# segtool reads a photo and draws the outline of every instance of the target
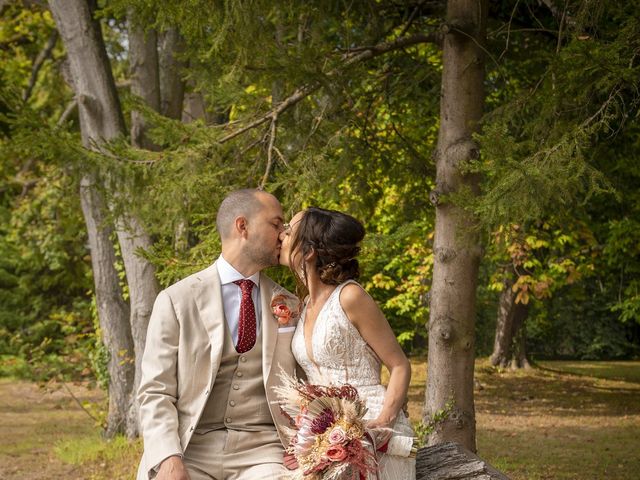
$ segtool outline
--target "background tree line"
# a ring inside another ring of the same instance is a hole
[[[0,319],[2,372],[42,379],[53,377],[98,379],[110,393],[107,433],[137,434],[135,406],[136,365],[156,290],[210,263],[220,249],[214,227],[215,207],[229,189],[261,185],[277,195],[291,214],[308,204],[346,210],[365,221],[368,233],[362,258],[363,284],[380,303],[404,348],[411,353],[429,352],[429,381],[453,377],[453,388],[432,384],[426,399],[425,418],[444,408],[453,389],[459,409],[431,436],[455,438],[473,447],[472,355],[491,355],[495,365],[525,366],[534,358],[627,358],[637,355],[640,338],[640,259],[638,136],[638,54],[640,47],[637,2],[565,1],[266,2],[103,1],[2,2],[0,34],[0,150]],[[449,373],[438,369],[437,353],[451,344],[460,355]],[[282,271],[270,272],[286,285],[292,282]]]

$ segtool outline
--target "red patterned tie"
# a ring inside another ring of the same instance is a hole
[[[244,353],[248,351],[254,346],[256,339],[256,318],[255,309],[251,294],[254,284],[251,280],[240,280],[232,282],[240,287],[242,294],[239,316],[238,337],[236,348],[237,353]]]

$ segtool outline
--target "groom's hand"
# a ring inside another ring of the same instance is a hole
[[[155,480],[190,480],[190,478],[181,457],[177,456],[171,456],[164,460],[161,464],[156,477]]]

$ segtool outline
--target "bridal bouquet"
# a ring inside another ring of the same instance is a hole
[[[363,401],[359,399],[356,389],[350,385],[336,387],[300,383],[282,372],[283,386],[276,389],[281,410],[291,423],[290,436],[291,440],[287,452],[295,456],[299,467],[291,476],[292,480],[326,480],[347,479],[360,480],[377,471],[377,465],[372,438],[367,432],[363,418],[367,410]]]

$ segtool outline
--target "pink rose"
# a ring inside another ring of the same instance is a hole
[[[291,312],[288,306],[284,304],[277,304],[272,307],[273,313],[277,318],[279,323],[283,325],[287,323],[291,318]]]
[[[339,462],[344,460],[347,456],[347,452],[343,446],[339,445],[332,445],[327,449],[326,453],[326,457],[333,462]]]
[[[335,427],[330,433],[328,437],[329,442],[334,445],[344,443],[346,439],[346,434],[342,428],[339,427]]]
[[[273,297],[271,303],[271,307],[273,307],[278,304],[282,304],[282,303],[286,302],[287,298],[286,296],[282,294],[278,294]]]

